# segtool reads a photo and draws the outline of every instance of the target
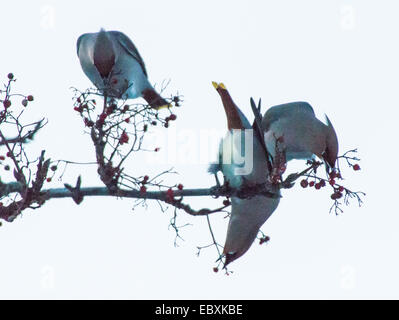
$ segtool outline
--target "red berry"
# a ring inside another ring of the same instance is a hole
[[[100,122],[104,122],[107,116],[107,114],[106,113],[102,113],[101,115],[100,113],[99,120]]]
[[[4,108],[6,108],[6,109],[10,107],[11,105],[11,101],[9,100],[4,100],[3,103]]]
[[[214,267],[213,270],[216,274],[219,270],[217,267]]]
[[[54,165],[49,168],[53,171],[56,171],[57,170],[57,166],[55,165]]]
[[[28,95],[27,98],[28,101],[33,101],[34,99],[35,98],[31,95]]]
[[[353,170],[357,171],[361,169],[360,168],[359,164],[355,164],[353,167]]]
[[[329,174],[330,179],[333,179],[337,177],[337,172],[335,171],[331,171]]]
[[[12,155],[12,154],[9,150],[6,154],[7,157],[11,157]]]
[[[9,80],[12,80],[14,77],[13,73],[9,73],[7,76]]]
[[[175,114],[171,114],[169,117],[170,120],[172,121],[176,120],[177,116]]]
[[[147,189],[145,186],[141,186],[140,188],[140,192],[143,193],[145,193]]]
[[[300,183],[300,185],[304,188],[306,188],[308,185],[308,181],[305,179],[303,179]]]
[[[226,198],[223,202],[223,205],[226,206],[230,205],[231,202],[227,199]]]
[[[333,179],[332,178],[329,182],[330,185],[333,186],[335,185],[335,180]]]
[[[153,150],[156,152],[157,152],[161,149],[158,147]]]
[[[270,238],[269,236],[265,236],[261,238],[259,242],[260,245],[262,245],[262,244],[267,242],[271,239]]]
[[[182,184],[178,184],[177,188],[180,190],[183,190],[183,185]]]
[[[5,157],[1,155],[0,158],[0,160],[5,160]]]
[[[324,180],[320,180],[320,182],[319,182],[321,187],[325,187],[326,186],[326,182]]]
[[[128,143],[129,139],[129,137],[127,133],[125,132],[127,131],[124,131],[121,136],[119,140],[119,141],[121,145],[125,143]]]
[[[313,182],[312,180],[309,184],[310,187],[313,187],[315,184],[314,180]]]
[[[265,237],[261,238],[260,237],[259,244],[264,244],[265,242],[269,242],[270,238],[269,236],[263,236]]]
[[[338,192],[336,192],[331,195],[331,199],[336,200],[342,197],[342,193]]]
[[[47,182],[51,182],[52,178],[50,177],[46,179]]]
[[[85,126],[90,127],[92,127],[94,125],[93,121],[92,121],[87,118],[84,119]]]
[[[149,176],[147,175],[143,177],[143,181],[146,182],[149,180]]]
[[[344,191],[344,187],[343,186],[339,186],[339,189],[338,187],[339,192],[343,192]]]
[[[126,118],[124,121],[127,123],[131,122],[130,121],[130,118]]]
[[[29,102],[25,99],[23,99],[22,102],[21,102],[24,107],[26,107],[28,103]]]
[[[320,183],[316,183],[315,185],[315,189],[319,190],[321,188],[321,184]]]
[[[170,187],[166,192],[166,200],[171,201],[172,201],[174,197],[174,193],[172,189]]]

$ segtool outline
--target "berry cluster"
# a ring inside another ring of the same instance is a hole
[[[0,93],[5,93],[5,95],[4,99],[0,99],[3,105],[4,109],[2,112],[2,116],[4,116],[4,113],[8,111],[12,104],[11,97],[14,95],[10,93],[11,87],[11,83],[16,81],[14,78],[14,74],[10,72],[7,76],[8,80],[8,84],[5,86],[5,90],[0,90]],[[19,97],[24,97],[21,101],[22,106],[27,107],[28,103],[33,101],[34,99],[33,95],[24,95],[18,94]]]
[[[346,188],[342,185],[336,182],[339,180],[343,180],[341,173],[339,169],[335,169],[331,170],[326,178],[321,178],[316,175],[317,171],[317,167],[313,167],[310,174],[306,173],[302,175],[306,177],[300,181],[300,186],[303,188],[311,187],[310,188],[314,187],[315,190],[319,190],[327,185],[331,186],[334,192],[329,196],[335,202],[330,210],[334,208],[336,213],[343,211],[339,207],[340,203],[337,201],[345,196],[345,203],[348,203],[347,198],[357,198],[359,205],[362,203],[360,196],[365,194],[362,192],[354,192]],[[337,158],[342,158],[346,160],[348,165],[355,171],[359,171],[361,166],[357,163],[353,164],[353,161],[359,161],[360,159],[353,157],[348,156],[349,153],[357,152],[357,150],[350,150],[343,155]]]
[[[260,238],[259,243],[259,245],[261,245],[270,241],[270,237],[268,236],[262,236],[264,237]]]
[[[165,118],[165,120],[164,127],[167,128],[169,127],[169,121],[174,121],[178,118],[177,117],[175,114],[171,114],[171,115]]]

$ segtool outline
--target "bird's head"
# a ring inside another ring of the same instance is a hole
[[[225,256],[224,267],[225,267],[232,262],[239,258],[246,253],[251,246],[254,241],[255,240],[259,230],[259,228],[254,228],[251,231],[245,230],[242,235],[238,236],[234,239],[230,239],[233,241],[238,243],[235,244],[237,245],[234,250],[230,250],[228,249],[229,245],[227,242],[225,245],[224,252],[223,252]],[[244,237],[244,240],[239,238]]]

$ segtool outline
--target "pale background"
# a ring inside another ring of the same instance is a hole
[[[210,244],[205,218],[192,218],[181,212],[180,224],[193,223],[182,230],[183,240],[174,248],[174,231],[168,228],[172,212],[161,213],[156,203],[132,212],[132,201],[109,198],[88,198],[78,207],[69,199],[49,201],[41,210],[26,212],[13,223],[4,223],[0,230],[0,298],[96,298],[173,299],[364,298],[399,298],[398,249],[397,171],[393,168],[397,157],[397,127],[399,86],[398,3],[393,1],[221,1],[7,1],[2,5],[0,78],[5,80],[8,72],[13,72],[18,79],[15,90],[36,96],[29,112],[33,120],[45,115],[49,122],[28,149],[36,155],[44,147],[53,159],[92,161],[94,156],[89,136],[83,134],[83,125],[72,108],[72,85],[84,90],[91,85],[80,69],[75,44],[79,34],[106,29],[123,31],[134,41],[146,63],[150,79],[154,84],[170,79],[168,94],[179,92],[184,95],[184,107],[175,111],[179,119],[171,126],[179,134],[197,134],[202,130],[226,130],[225,115],[218,96],[211,84],[212,80],[223,81],[244,113],[250,115],[249,96],[262,97],[264,106],[299,100],[310,101],[318,115],[328,114],[338,134],[341,152],[357,146],[361,159],[361,172],[345,171],[346,186],[367,192],[364,204],[360,209],[354,201],[339,217],[328,213],[331,202],[328,191],[314,192],[297,187],[284,191],[280,206],[262,229],[272,238],[264,247],[255,243],[248,253],[230,266],[234,273],[229,276],[211,271],[217,256],[213,249],[204,250],[198,258],[195,246]],[[185,187],[205,187],[215,182],[206,172],[206,164],[193,159],[178,158],[174,163],[149,164],[145,157],[139,157],[126,168],[136,174],[152,174],[173,167],[180,173],[169,181],[183,183]],[[61,187],[63,182],[73,183],[80,172],[85,186],[99,184],[95,168],[70,166],[62,182],[56,180],[47,186]],[[226,223],[219,216],[212,217],[219,242],[224,241]],[[216,207],[221,201],[202,198],[189,201],[198,207]],[[290,163],[289,170],[300,168],[297,163]]]

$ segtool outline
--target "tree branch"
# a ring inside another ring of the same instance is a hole
[[[41,120],[32,124],[33,126],[34,124],[34,128],[23,135],[19,135],[13,138],[6,138],[3,136],[1,136],[0,145],[12,144],[21,143],[21,144],[29,142],[29,140],[33,140],[36,133],[45,125],[44,120],[44,119]],[[23,126],[25,127],[32,126],[30,125],[26,125],[28,126]]]
[[[149,191],[143,192],[139,190],[130,190],[118,188],[116,192],[106,187],[101,187],[71,188],[69,185],[64,188],[45,189],[31,196],[29,204],[36,203],[42,205],[46,201],[50,199],[71,198],[79,205],[85,196],[108,196],[149,200],[155,200],[162,201],[186,212],[191,215],[200,216],[207,215],[222,211],[230,205],[228,204],[216,209],[209,209],[205,208],[198,210],[192,209],[189,205],[182,202],[182,197],[214,196],[212,197],[230,197],[249,198],[259,194],[268,197],[274,197],[278,196],[264,189],[266,184],[250,185],[245,185],[240,188],[232,188],[224,186],[216,186],[209,188],[188,189],[180,190],[173,190],[173,197],[169,191]],[[0,196],[5,196],[14,193],[23,193],[27,186],[14,182],[6,184],[0,182]],[[0,218],[9,221],[10,214],[9,211],[16,208],[0,206]],[[34,197],[37,197],[37,201],[35,201]],[[77,198],[82,200],[76,201]]]

